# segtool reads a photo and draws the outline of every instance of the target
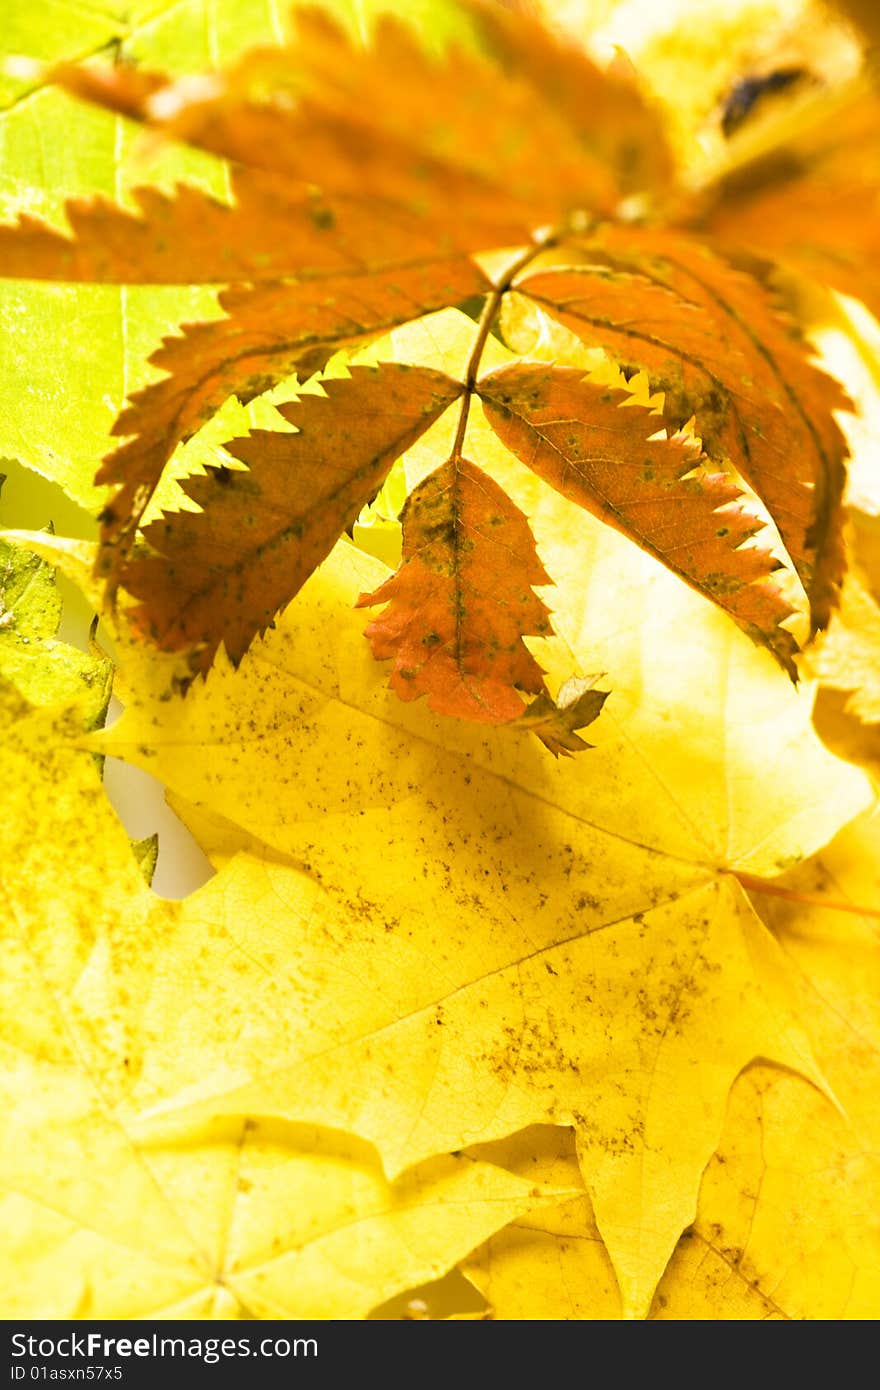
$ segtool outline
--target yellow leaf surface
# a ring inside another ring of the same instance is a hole
[[[596,1225],[587,1191],[534,1219],[521,1218],[493,1236],[461,1265],[465,1275],[485,1297],[494,1317],[503,1320],[618,1320],[621,1316],[621,1302],[613,1269]],[[579,1171],[573,1133],[562,1126],[534,1126],[509,1139],[476,1148],[474,1152],[491,1155],[493,1161],[534,1181],[563,1179],[563,1185],[578,1186]]]
[[[848,534],[849,566],[842,589],[841,605],[820,645],[804,653],[803,670],[819,682],[813,722],[826,745],[836,753],[866,768],[875,780],[880,776],[880,564],[880,530],[876,516],[851,507]],[[863,495],[859,499],[873,504],[873,494]],[[875,462],[866,448],[865,463]]]
[[[234,862],[235,910],[255,923],[246,948],[256,968],[237,972],[234,989],[199,978],[200,1003],[187,1016],[189,1086],[174,1094],[182,1069],[155,1044],[150,1085],[157,1119],[201,1103],[204,1115],[253,1108],[351,1126],[376,1141],[393,1172],[435,1149],[496,1136],[537,1118],[577,1125],[580,1161],[630,1315],[642,1315],[678,1234],[691,1218],[698,1180],[722,1124],[727,1089],[754,1055],[766,1055],[819,1081],[774,944],[732,881],[676,890],[671,901],[640,912],[624,905],[634,890],[617,885],[615,909],[606,898],[585,903],[583,859],[546,864],[547,905],[533,889],[527,900],[528,923],[487,947],[478,937],[480,920],[500,939],[506,904],[491,908],[503,873],[512,903],[522,902],[548,845],[542,836],[518,874],[484,849],[482,872],[492,880],[488,894],[474,876],[470,894],[423,866],[419,885],[427,904],[419,912],[400,889],[400,859],[386,850],[386,869],[397,881],[390,895],[361,881],[346,890],[319,888],[284,858],[240,852]],[[178,1056],[185,1041],[174,1019],[176,996],[155,997],[150,1028]],[[210,940],[198,939],[178,968],[197,976]],[[633,872],[648,899],[657,891],[648,862],[635,855]],[[266,969],[284,955],[291,977],[267,992]],[[581,835],[582,853],[613,855],[612,847]],[[492,834],[509,850],[509,820],[496,816]],[[446,898],[454,907],[432,927],[430,904]],[[286,1018],[282,1049],[267,1066],[267,1052],[278,1045],[278,1014]],[[235,1057],[237,1068],[219,1071],[222,1056]],[[575,898],[565,901],[560,880],[569,884]]]
[[[0,1160],[0,1204],[5,1234],[0,1269],[3,1313],[12,1318],[245,1317],[361,1318],[377,1303],[444,1272],[490,1232],[557,1194],[485,1163],[461,1156],[432,1157],[389,1184],[370,1145],[349,1135],[269,1117],[206,1120],[181,1112],[163,1133],[137,1137],[139,1079],[151,1071],[149,1027],[155,993],[175,996],[178,1015],[185,1015],[180,945],[216,929],[203,918],[199,893],[182,904],[162,902],[145,887],[128,841],[106,800],[90,756],[58,742],[59,707],[33,710],[4,685],[0,772],[9,797],[0,829],[4,971],[0,991],[0,1093],[6,1137]],[[244,958],[234,944],[236,891],[229,882],[230,933],[208,969],[225,967],[230,985]]]
[[[761,895],[762,915],[796,970],[804,1020],[821,1066],[840,1102],[840,1109],[793,1077],[766,1066],[751,1067],[734,1085],[719,1146],[704,1175],[695,1222],[683,1235],[660,1282],[649,1317],[676,1320],[810,1319],[875,1318],[880,1284],[880,1130],[876,1100],[880,1061],[880,952],[878,948],[880,824],[876,810],[852,823],[824,851],[780,877],[775,887],[793,896]],[[499,1318],[609,1319],[621,1315],[588,1195],[560,1207],[520,1219],[494,1236],[462,1265]],[[561,1128],[526,1133],[473,1151],[512,1170],[558,1186],[577,1184],[577,1164],[571,1134]],[[873,917],[857,913],[863,903],[874,903]]]
[[[761,1066],[749,1071],[734,1087],[722,1142],[703,1180],[698,1219],[678,1248],[659,1287],[652,1316],[663,1319],[860,1319],[876,1317],[880,1271],[880,1230],[876,1216],[878,1189],[877,1154],[860,1155],[853,1133],[828,1104],[820,1104],[792,1078]]]
[[[499,1137],[537,1121],[576,1125],[580,1164],[630,1315],[643,1316],[679,1234],[693,1219],[700,1177],[721,1133],[728,1090],[739,1071],[760,1055],[820,1082],[782,956],[734,875],[770,876],[820,845],[870,799],[866,781],[824,751],[810,729],[810,691],[798,695],[749,644],[663,570],[489,448],[490,434],[478,420],[467,448],[529,503],[542,557],[573,576],[553,620],[565,643],[542,643],[542,660],[561,676],[604,669],[613,692],[597,724],[588,772],[561,765],[502,731],[480,735],[393,700],[372,664],[351,605],[387,571],[341,544],[237,672],[222,664],[182,702],[170,698],[155,674],[120,653],[130,707],[100,744],[158,774],[180,797],[227,818],[253,836],[252,849],[198,896],[207,932],[174,945],[174,981],[153,988],[143,1022],[151,1043],[137,1098],[158,1119],[201,1103],[205,1115],[258,1112],[351,1129],[376,1143],[391,1173],[438,1153]],[[231,913],[246,953],[234,975],[211,968]],[[179,1007],[179,978],[195,982],[184,1019]]]
[[[847,693],[843,707],[846,714],[866,725],[880,725],[880,549],[876,519],[853,509],[848,533],[849,566],[842,592],[840,609],[835,615],[828,631],[818,648],[805,653],[805,670],[824,687]]]
[[[880,608],[862,576],[851,570],[844,584],[840,611],[835,617],[830,630],[819,651],[809,657],[809,669],[823,684],[849,692],[845,707],[847,711],[865,724],[880,725]]]
[[[763,914],[798,976],[801,1010],[819,1061],[841,1105],[838,1113],[791,1078],[762,1067],[749,1072],[734,1089],[722,1144],[704,1179],[696,1231],[713,1252],[719,1274],[730,1271],[719,1283],[712,1317],[730,1317],[725,1291],[742,1278],[763,1292],[776,1316],[830,1319],[874,1319],[880,1306],[880,1115],[876,1102],[880,1072],[880,869],[880,819],[876,810],[858,818],[813,858],[782,875],[776,886],[789,896],[767,896],[762,903]],[[671,1298],[664,1315],[680,1317],[689,1305],[686,1290]],[[673,1288],[688,1261],[678,1250],[667,1276]]]

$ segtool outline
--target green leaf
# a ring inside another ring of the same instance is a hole
[[[63,610],[56,586],[54,569],[37,555],[0,539],[0,683],[5,687],[4,702],[11,710],[24,705],[42,707],[74,705],[85,729],[96,729],[104,723],[113,679],[110,664],[55,639]]]
[[[127,396],[154,376],[146,360],[161,338],[182,320],[208,317],[217,312],[214,292],[203,288],[94,286],[19,282],[0,283],[0,333],[7,348],[0,366],[0,457],[8,455],[59,483],[82,507],[98,512],[107,491],[92,484],[100,458],[112,448],[111,425]],[[227,174],[221,162],[193,151],[169,147],[146,165],[142,154],[132,153],[137,134],[127,122],[72,100],[58,90],[41,87],[0,107],[0,215],[6,220],[22,211],[46,218],[64,230],[63,204],[67,197],[99,192],[127,203],[126,192],[148,176],[166,188],[184,179],[221,197],[227,193]],[[44,58],[79,57],[119,37],[121,60],[182,72],[228,60],[250,44],[280,38],[273,0],[188,0],[176,5],[102,1],[92,19],[77,6],[52,5],[45,23],[45,9],[13,0],[11,17],[0,38],[0,61],[14,53]]]

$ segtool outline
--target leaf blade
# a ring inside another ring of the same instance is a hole
[[[673,177],[673,158],[660,120],[633,82],[613,72],[604,72],[588,57],[585,48],[566,39],[561,29],[546,27],[524,9],[514,14],[484,0],[464,0],[464,8],[473,16],[482,39],[505,67],[523,74],[547,102],[556,106],[590,151],[615,172],[622,194],[664,189]]]
[[[644,407],[627,404],[627,394],[587,381],[580,369],[522,363],[498,369],[482,379],[478,388],[488,420],[504,444],[531,469],[560,492],[636,542],[724,610],[756,640],[765,644],[792,675],[795,640],[779,624],[792,612],[768,577],[776,564],[766,550],[740,548],[760,526],[744,509],[733,506],[740,493],[726,477],[697,472],[699,447],[681,438],[650,439],[660,421]]]
[[[71,283],[192,285],[274,281],[284,278],[350,274],[397,265],[405,267],[459,251],[452,227],[445,236],[433,234],[420,218],[392,205],[349,197],[327,197],[313,188],[297,189],[270,173],[236,166],[231,173],[232,202],[224,202],[191,184],[178,184],[172,195],[149,185],[133,188],[134,211],[104,197],[71,197],[64,206],[70,232],[62,232],[33,216],[21,215],[16,223],[0,223],[0,275],[6,278],[46,279]]]
[[[156,553],[130,558],[124,571],[127,590],[140,601],[132,619],[165,650],[195,649],[194,666],[204,670],[222,641],[232,661],[238,661],[257,632],[262,632],[297,591],[382,482],[393,461],[459,396],[463,386],[441,372],[385,363],[377,367],[352,367],[347,378],[325,381],[323,396],[305,395],[279,411],[298,430],[294,434],[259,430],[226,446],[232,456],[248,465],[247,472],[220,467],[186,481],[184,491],[203,511],[171,513],[147,526],[144,536]]]
[[[807,349],[757,280],[734,269],[701,243],[675,233],[606,226],[585,249],[626,276],[622,281],[602,277],[595,283],[588,271],[546,273],[516,286],[591,345],[603,347],[618,363],[645,369],[654,388],[665,391],[668,417],[679,427],[693,416],[710,457],[730,460],[769,509],[809,597],[814,628],[826,626],[837,599],[843,571],[842,494],[847,445],[832,412],[847,408],[848,401],[838,384],[811,363]],[[655,320],[650,328],[632,322],[645,281],[651,285],[648,315]]]
[[[404,24],[388,15],[381,16],[369,50],[363,52],[320,8],[301,7],[295,12],[298,34],[290,46],[254,49],[222,74],[156,86],[156,75],[138,79],[61,64],[50,76],[78,96],[125,113],[166,134],[252,168],[269,170],[298,185],[318,181],[326,191],[389,200],[415,211],[436,230],[453,228],[463,249],[479,250],[518,241],[541,221],[554,221],[579,206],[612,208],[618,194],[608,165],[584,144],[583,132],[572,127],[568,113],[545,102],[545,89],[525,65],[508,73],[489,60],[456,48],[440,60],[427,55]],[[594,86],[605,82],[592,68]],[[547,147],[554,148],[554,160],[543,157]]]
[[[733,252],[751,251],[863,301],[875,316],[880,312],[880,277],[876,271],[880,254],[880,164],[877,153],[880,136],[880,100],[875,90],[862,90],[857,83],[852,91],[827,98],[827,106],[818,105],[818,119],[763,156],[721,178],[714,187],[704,190],[703,205],[692,218],[701,231]]]
[[[487,280],[468,258],[456,257],[423,266],[291,284],[236,288],[220,295],[226,318],[187,326],[182,336],[167,339],[150,360],[169,374],[136,394],[113,428],[116,434],[133,436],[104,459],[97,481],[120,485],[104,516],[102,571],[125,577],[125,544],[144,510],[175,447],[195,433],[231,393],[246,402],[295,371],[304,376],[322,368],[337,349],[369,339],[432,308],[486,289]]]
[[[550,633],[548,610],[531,587],[550,582],[535,552],[534,541],[525,516],[489,476],[466,459],[451,459],[428,478],[409,496],[403,514],[403,563],[398,572],[373,592],[360,595],[358,607],[389,602],[389,606],[365,631],[377,659],[396,659],[390,684],[405,702],[425,696],[434,712],[490,723],[504,723],[521,717],[524,706],[518,690],[538,693],[544,684],[541,669],[522,641],[523,636]]]

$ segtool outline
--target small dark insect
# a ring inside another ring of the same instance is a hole
[[[765,95],[785,90],[811,76],[805,68],[795,66],[778,69],[765,75],[741,78],[735,84],[725,100],[721,119],[722,130],[726,138],[730,138],[746,120]]]
[[[124,48],[124,40],[122,36],[114,36],[108,40],[101,51],[109,57],[114,68],[133,68],[138,66],[138,59],[130,55]]]
[[[108,56],[112,62],[114,67],[119,67],[124,65],[123,42],[121,36],[113,36],[108,41],[103,48],[102,52]]]

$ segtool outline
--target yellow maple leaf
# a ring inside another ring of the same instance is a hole
[[[199,894],[205,931],[175,945],[173,975],[199,980],[183,1021],[171,977],[154,983],[141,1025],[149,1038],[149,1063],[137,1083],[140,1115],[266,1113],[353,1130],[376,1143],[391,1174],[434,1155],[546,1121],[576,1125],[580,1164],[629,1315],[643,1316],[680,1233],[693,1219],[701,1175],[722,1131],[728,1088],[753,1058],[766,1057],[824,1084],[810,1048],[786,962],[742,889],[815,849],[871,799],[864,779],[824,752],[811,730],[809,693],[790,690],[768,661],[660,568],[497,454],[491,461],[510,491],[527,488],[541,553],[578,576],[554,621],[567,646],[541,645],[550,671],[610,669],[614,680],[588,773],[560,767],[505,732],[482,736],[390,698],[370,661],[349,606],[386,571],[343,543],[237,672],[223,664],[179,702],[140,653],[119,653],[132,703],[100,745],[157,773],[181,798],[219,814],[248,832],[233,869]],[[213,965],[232,912],[242,955],[234,979]],[[470,445],[487,464],[489,433],[476,421]]]
[[[92,758],[59,739],[59,719],[68,730],[80,707],[31,707],[4,683],[0,769],[8,797],[0,832],[4,910],[0,1087],[6,1135],[0,1166],[0,1203],[6,1235],[0,1271],[3,1311],[14,1318],[239,1317],[358,1318],[397,1292],[442,1274],[485,1235],[537,1204],[557,1201],[559,1194],[464,1155],[431,1157],[390,1184],[371,1146],[349,1135],[266,1116],[213,1121],[181,1112],[161,1134],[137,1135],[139,1080],[151,1070],[149,1028],[152,992],[172,991],[180,1015],[183,991],[199,983],[181,972],[188,942],[217,926],[198,893],[182,904],[160,901],[144,884],[129,842],[105,797]],[[227,882],[230,932],[235,933],[236,873]],[[221,948],[233,975],[239,964],[229,941]]]
[[[507,1320],[618,1320],[621,1316],[621,1300],[614,1272],[594,1217],[587,1190],[535,1219],[521,1218],[497,1233],[462,1263],[463,1273],[485,1298],[495,1318]],[[576,1187],[580,1176],[574,1134],[563,1126],[533,1126],[510,1138],[474,1148],[473,1152],[492,1156],[492,1161],[524,1176],[555,1183],[561,1175],[565,1186]]]
[[[683,1236],[658,1287],[649,1316],[658,1319],[854,1319],[875,1317],[880,1273],[880,1227],[876,1200],[880,1187],[880,1141],[876,1097],[880,1060],[878,913],[860,915],[859,904],[878,901],[880,820],[874,810],[847,827],[823,852],[779,877],[776,894],[762,898],[762,914],[797,970],[803,1017],[822,1067],[841,1102],[838,1109],[794,1077],[763,1065],[750,1068],[734,1085],[719,1146],[704,1174],[695,1222]],[[464,1270],[500,1318],[617,1318],[621,1310],[587,1193],[558,1208],[519,1219],[464,1262]],[[474,1151],[537,1181],[574,1186],[579,1175],[572,1136],[560,1128],[528,1132]]]
[[[864,573],[851,563],[842,591],[840,609],[835,615],[828,634],[818,649],[806,658],[805,666],[825,687],[846,692],[844,711],[863,724],[877,726],[880,722],[880,608]]]

